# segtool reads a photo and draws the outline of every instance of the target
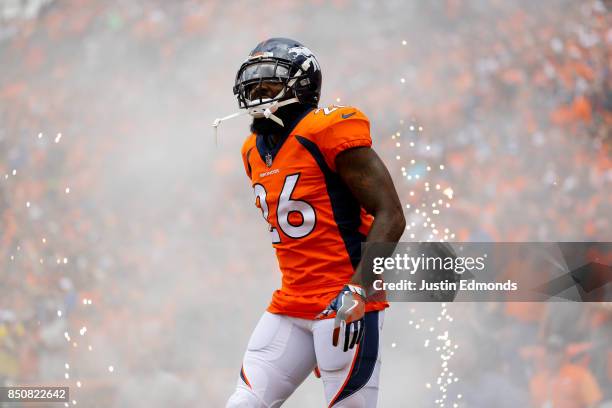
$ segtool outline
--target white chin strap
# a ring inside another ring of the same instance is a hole
[[[282,120],[274,114],[280,107],[299,102],[299,101],[296,97],[285,100],[265,103],[254,107],[248,108],[244,111],[237,112],[224,117],[215,119],[212,125],[214,129],[215,144],[217,143],[218,137],[218,127],[221,122],[241,116],[245,114],[249,114],[255,118],[264,118],[272,120],[281,126],[285,126]]]
[[[255,107],[249,108],[247,110],[248,113],[255,118],[264,118],[272,120],[277,123],[281,126],[285,126],[284,125],[283,121],[274,114],[280,107],[288,105],[294,103],[299,102],[297,98],[293,98],[281,101],[276,101],[263,104]]]
[[[220,123],[227,120],[240,116],[247,113],[256,118],[264,118],[272,120],[281,126],[285,126],[282,120],[274,114],[280,107],[299,102],[298,97],[292,98],[280,101],[276,100],[272,102],[268,102],[252,107],[248,107],[245,112],[239,112],[220,118],[215,119],[212,125],[214,129],[215,144],[217,141],[217,130]],[[288,87],[292,87],[303,70],[298,70],[287,84]],[[279,99],[283,97],[287,88],[285,87],[274,99]]]

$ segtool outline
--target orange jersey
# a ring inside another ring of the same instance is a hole
[[[341,152],[352,147],[371,147],[372,143],[369,130],[369,121],[365,115],[355,108],[333,106],[328,108],[315,109],[307,113],[286,137],[274,149],[269,149],[260,135],[251,134],[244,143],[242,153],[245,169],[252,182],[256,198],[256,203],[269,225],[272,240],[282,274],[282,287],[274,292],[268,311],[300,318],[312,319],[325,308],[351,278],[360,259],[361,249],[374,218],[362,208],[335,171],[335,158]],[[366,304],[366,311],[381,310],[388,306],[383,302],[371,302]]]

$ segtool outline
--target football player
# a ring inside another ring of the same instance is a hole
[[[376,407],[380,367],[379,338],[387,303],[366,291],[374,277],[362,270],[360,262],[362,242],[398,242],[406,224],[402,208],[388,170],[372,148],[368,118],[356,108],[339,106],[318,108],[322,78],[319,63],[311,51],[299,42],[284,38],[273,38],[259,43],[238,70],[234,88],[240,107],[252,115],[251,133],[242,147],[244,168],[254,190],[255,202],[267,224],[282,274],[282,287],[275,291],[268,308],[259,321],[248,343],[234,394],[228,400],[226,408],[269,408],[281,406],[312,370],[321,377],[328,407]]]

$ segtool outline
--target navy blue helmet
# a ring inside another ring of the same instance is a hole
[[[297,41],[285,38],[271,38],[260,43],[251,51],[248,57],[238,70],[233,91],[237,97],[240,108],[247,109],[277,101],[294,98],[300,103],[317,107],[319,102],[322,78],[320,66],[312,52],[306,47]],[[250,97],[251,91],[264,82],[278,83],[284,85],[282,91],[277,95],[271,98],[264,98],[260,96],[251,101]]]

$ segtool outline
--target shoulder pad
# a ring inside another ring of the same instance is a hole
[[[245,141],[241,149],[241,153],[244,166],[246,174],[250,179],[251,175],[251,167],[249,161],[249,153],[256,145],[256,134],[251,134]]]
[[[252,132],[245,140],[242,146],[241,150],[241,154],[244,156],[251,148],[255,146],[256,140],[256,135]]]
[[[351,106],[332,105],[325,108],[316,108],[311,114],[311,120],[310,129],[311,133],[319,133],[336,124],[342,122],[358,120],[367,122],[369,127],[369,121],[366,115],[356,108]]]

